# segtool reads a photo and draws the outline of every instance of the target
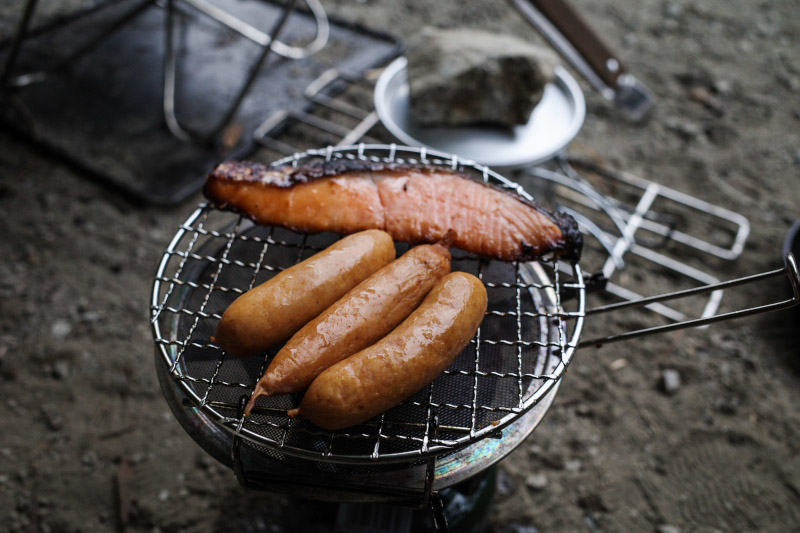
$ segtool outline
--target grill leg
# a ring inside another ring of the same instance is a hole
[[[249,482],[243,469],[240,452],[241,452],[241,437],[237,434],[235,434],[232,441],[231,452],[234,473],[237,479],[242,486],[248,488],[256,488],[253,483]],[[244,418],[244,409],[248,402],[249,398],[247,395],[242,395],[239,400],[238,418],[243,422]]]
[[[435,531],[445,533],[448,531],[448,525],[445,513],[444,505],[442,499],[437,492],[431,495],[430,503]]]
[[[22,42],[26,35],[37,4],[37,0],[28,0],[23,9],[23,13],[16,30],[10,48],[10,50],[2,76],[0,76],[0,84],[5,88],[8,84],[10,80],[12,70],[17,58]]]

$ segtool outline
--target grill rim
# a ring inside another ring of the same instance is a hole
[[[567,265],[574,280],[567,285],[576,290],[577,311],[565,311],[560,303],[560,296],[550,287],[552,307],[536,310],[543,311],[543,321],[554,314],[558,321],[557,329],[559,337],[568,332],[564,319],[575,321],[568,339],[561,343],[562,350],[557,365],[530,397],[517,409],[512,410],[500,419],[453,441],[438,441],[438,444],[428,445],[429,432],[426,428],[422,447],[418,449],[380,454],[345,454],[303,449],[272,440],[245,427],[243,417],[233,418],[220,412],[211,404],[204,401],[183,377],[175,372],[177,361],[170,354],[159,324],[159,318],[171,293],[175,288],[174,283],[161,295],[167,269],[179,243],[203,214],[216,209],[210,202],[203,202],[181,225],[166,249],[155,273],[151,298],[151,325],[156,346],[169,370],[170,377],[195,404],[196,408],[211,416],[220,427],[255,444],[265,446],[296,457],[334,463],[359,464],[373,464],[412,461],[453,452],[493,435],[519,419],[557,387],[572,359],[582,332],[585,316],[585,288],[581,269],[577,263]],[[331,146],[299,152],[274,162],[272,166],[292,165],[296,167],[303,158],[356,158],[370,161],[433,165],[454,170],[467,167],[481,174],[486,182],[490,177],[526,199],[533,200],[532,196],[518,184],[474,161],[430,149],[406,147],[395,144],[363,144],[335,148]],[[535,262],[517,262],[518,276],[530,268],[536,269]],[[554,271],[556,278],[562,267],[556,264]],[[558,280],[548,280],[551,284],[559,286]],[[387,153],[380,158],[373,153]],[[326,432],[332,437],[336,432]],[[411,156],[398,159],[399,155]]]

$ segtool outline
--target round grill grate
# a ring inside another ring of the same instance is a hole
[[[249,419],[240,416],[240,398],[249,396],[277,348],[261,357],[237,359],[209,341],[223,312],[236,297],[292,265],[329,246],[341,236],[328,233],[306,235],[279,228],[259,226],[238,215],[203,204],[182,225],[162,257],[153,287],[151,316],[156,346],[171,376],[193,403],[226,429],[254,443],[284,454],[325,461],[363,464],[415,460],[464,447],[499,430],[516,420],[552,390],[572,358],[583,325],[585,288],[579,266],[549,260],[532,263],[490,261],[453,249],[453,269],[473,273],[485,283],[489,298],[488,312],[475,338],[448,369],[429,386],[381,416],[362,425],[335,432],[323,431],[302,418],[290,419],[285,411],[298,405],[301,395],[288,395],[262,400]],[[446,166],[530,198],[523,189],[485,167],[424,149],[363,145],[351,148],[314,150],[276,162],[276,166],[334,158],[363,158],[375,161]],[[398,256],[408,250],[408,244],[397,243]]]

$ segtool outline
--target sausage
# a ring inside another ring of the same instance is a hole
[[[388,234],[380,230],[368,230],[345,237],[319,253],[285,270],[266,282],[240,296],[225,310],[212,340],[229,353],[238,356],[249,356],[258,354],[284,341],[354,287],[379,269],[395,259],[396,252],[393,241]]]
[[[420,303],[438,281],[451,271],[451,258],[448,248],[454,233],[450,232],[448,241],[415,247],[365,280],[297,332],[279,351],[260,380],[245,410],[248,416],[258,397],[296,392],[304,389],[325,369],[375,343],[399,325]]]
[[[425,387],[447,368],[475,334],[486,312],[487,294],[482,282],[472,275],[461,272],[453,272],[442,279],[433,289],[418,308],[397,328],[377,343],[334,365],[319,375],[309,387],[298,409],[289,410],[289,416],[301,415],[323,429],[334,430],[345,428],[365,421],[391,408]]]

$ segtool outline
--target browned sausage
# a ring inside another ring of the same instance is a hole
[[[444,371],[474,336],[487,308],[487,293],[481,281],[467,273],[453,272],[439,282],[415,311],[396,329],[377,343],[329,368],[318,376],[309,387],[298,409],[289,411],[290,416],[301,414],[319,427],[329,430],[342,429],[365,421],[391,408],[423,388]]]
[[[256,355],[284,341],[354,287],[379,269],[393,260],[396,254],[394,243],[388,234],[379,230],[368,230],[345,237],[324,250],[280,273],[268,281],[240,296],[225,311],[217,327],[216,334],[212,340],[232,355],[243,356]]]
[[[448,248],[449,242],[415,247],[365,280],[297,332],[279,351],[260,380],[245,410],[248,415],[258,397],[282,394],[303,390],[325,369],[375,343],[400,324],[420,303],[438,281],[450,272],[451,258]]]

